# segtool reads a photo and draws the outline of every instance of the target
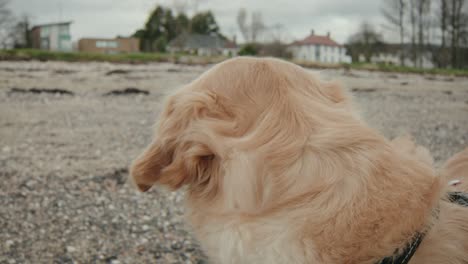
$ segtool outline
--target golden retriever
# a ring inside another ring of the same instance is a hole
[[[448,202],[446,195],[447,179],[436,176],[430,156],[421,149],[404,144],[410,139],[390,141],[364,123],[353,110],[351,100],[337,84],[323,82],[300,67],[277,59],[240,57],[228,60],[214,67],[169,98],[160,117],[153,142],[132,164],[131,173],[133,180],[141,191],[145,191],[155,184],[164,185],[174,190],[186,185],[187,199],[187,216],[197,237],[213,263],[319,263],[330,264],[377,263],[386,257],[400,254],[416,236],[423,239],[411,260],[410,264],[445,263],[468,263],[468,208]],[[466,160],[457,163],[468,164]]]

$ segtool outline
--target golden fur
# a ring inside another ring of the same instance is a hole
[[[386,256],[392,255],[397,248],[403,248],[416,232],[430,230],[410,263],[468,263],[468,209],[445,202],[445,178],[437,176],[432,166],[432,159],[427,151],[414,145],[409,138],[401,138],[391,142],[365,124],[354,111],[350,100],[337,84],[325,83],[296,65],[275,59],[240,58],[230,59],[216,66],[169,98],[160,117],[153,142],[132,165],[131,176],[140,190],[145,191],[155,184],[162,184],[174,190],[187,185],[187,215],[196,235],[213,263],[318,263],[335,264],[372,263]]]

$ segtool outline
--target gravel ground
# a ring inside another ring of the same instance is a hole
[[[145,194],[138,193],[126,181],[129,163],[151,140],[152,126],[159,110],[161,101],[166,94],[195,78],[209,67],[186,66],[170,64],[131,65],[127,64],[40,62],[0,62],[0,263],[207,263],[198,244],[183,221],[183,195],[156,188]],[[431,150],[438,164],[468,144],[468,78],[378,73],[359,71],[326,70],[319,73],[327,80],[340,80],[351,93],[368,123],[390,138],[410,132],[418,142]],[[104,95],[116,90],[128,89],[135,92],[135,88],[150,93]],[[74,93],[39,93],[40,89],[58,89]]]

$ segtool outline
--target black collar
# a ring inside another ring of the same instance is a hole
[[[458,192],[451,192],[448,194],[448,198],[450,202],[458,204],[463,206],[468,207],[468,193]]]
[[[417,233],[401,253],[395,253],[395,255],[386,257],[375,263],[376,264],[407,264],[411,259],[418,247],[422,241],[427,231],[423,233]],[[463,206],[468,207],[468,193],[458,192],[448,192],[448,200],[453,203]]]
[[[423,239],[425,235],[425,233],[417,233],[414,237],[411,242],[408,243],[408,244],[402,253],[391,256],[386,257],[379,261],[374,264],[407,264],[411,259]]]

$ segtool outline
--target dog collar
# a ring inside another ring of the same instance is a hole
[[[384,258],[378,262],[374,263],[377,264],[407,264],[411,259],[423,239],[425,235],[425,233],[417,233],[412,240],[408,244],[402,253],[397,255],[389,256]]]
[[[468,207],[468,193],[458,192],[450,192],[448,198],[450,202],[458,204],[463,206]]]
[[[427,231],[423,233],[418,232],[408,244],[401,254],[390,256],[386,257],[379,261],[374,264],[407,264],[411,259],[418,247],[422,241]],[[448,192],[448,200],[453,203],[463,206],[468,207],[468,193],[458,192]],[[436,215],[438,215],[438,210],[436,210]]]

